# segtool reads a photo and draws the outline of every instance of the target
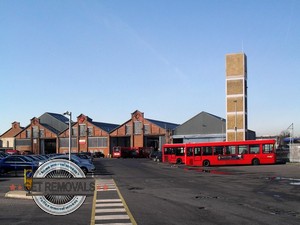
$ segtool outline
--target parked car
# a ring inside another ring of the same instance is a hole
[[[75,153],[75,155],[82,159],[87,160],[89,160],[92,164],[93,160],[93,157],[91,155],[83,153]]]
[[[155,162],[162,162],[162,152],[160,151],[158,151],[156,155],[153,159]]]
[[[42,157],[44,156],[38,155],[27,155],[26,157],[31,159],[39,164],[39,166],[45,162],[46,160],[47,162],[47,158]]]
[[[34,153],[32,151],[26,150],[22,152],[22,155],[33,155]]]
[[[21,153],[17,150],[8,149],[7,151],[6,149],[6,153],[12,155],[18,155]]]
[[[0,152],[0,159],[4,158],[8,156],[8,154],[1,151]]]
[[[105,157],[104,153],[100,152],[94,152],[93,157],[96,158],[104,158]]]
[[[75,163],[75,164],[81,168],[84,173],[84,174],[91,173],[95,171],[95,167],[94,164],[93,164],[87,160],[82,159],[77,156],[73,154],[71,154],[71,161]],[[51,157],[49,160],[56,159],[64,159],[69,160],[69,155],[65,155],[67,154],[63,155],[59,155]]]
[[[34,161],[26,156],[18,155],[10,155],[6,157],[1,159],[0,162],[0,172],[1,174],[13,171],[22,171],[25,169],[31,169],[34,171],[39,167],[38,162]]]
[[[150,155],[149,154],[149,158],[153,160],[153,161],[160,162],[162,161],[162,152],[157,150],[158,151],[152,151]]]

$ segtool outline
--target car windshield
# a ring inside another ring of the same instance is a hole
[[[34,160],[26,156],[9,156],[10,159],[14,158],[18,158],[26,162],[31,162]]]
[[[68,160],[69,158],[69,156],[67,155],[58,155],[60,156],[55,156],[50,159],[64,159]],[[75,163],[77,164],[81,162],[79,158],[73,155],[71,155],[71,160]]]

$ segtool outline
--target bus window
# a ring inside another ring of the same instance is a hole
[[[201,148],[199,147],[195,147],[194,150],[194,156],[200,156],[201,154]]]
[[[212,155],[212,147],[203,147],[202,150],[202,152],[203,150],[202,155]]]
[[[216,146],[214,149],[214,155],[223,155],[223,151],[224,147],[222,146]]]
[[[238,152],[239,156],[241,154],[248,154],[248,146],[246,145],[242,145],[238,146]]]
[[[226,150],[225,154],[227,155],[231,155],[236,154],[236,146],[226,146]]]
[[[192,147],[188,147],[187,150],[187,156],[193,156],[193,148]]]
[[[173,152],[173,148],[165,148],[165,150],[164,154],[166,155],[173,154],[174,150]]]
[[[258,150],[260,149],[259,146],[260,145],[250,145],[250,154],[259,154],[260,151]]]
[[[173,149],[175,150],[175,155],[178,156],[184,156],[184,148],[182,147],[177,148]]]
[[[272,153],[274,150],[274,145],[272,144],[263,144],[263,153]]]

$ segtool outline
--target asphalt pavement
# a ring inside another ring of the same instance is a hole
[[[94,175],[95,179],[113,182],[121,195],[109,196],[105,199],[108,192],[98,192],[97,196],[88,196],[82,206],[72,214],[65,216],[55,216],[47,214],[38,207],[32,199],[18,199],[5,197],[6,194],[13,190],[22,191],[23,181],[23,176],[16,177],[12,174],[8,176],[0,176],[0,222],[5,225],[16,224],[20,225],[35,224],[73,224],[92,224],[109,223],[110,221],[104,221],[104,212],[112,209],[99,210],[103,206],[95,206],[109,200],[109,204],[123,204],[116,207],[121,209],[125,224],[157,225],[184,224],[190,225],[197,224],[276,224],[300,224],[300,164],[216,167],[205,168],[199,167],[187,167],[183,165],[173,165],[154,162],[148,159],[96,159],[95,164],[97,171]]]

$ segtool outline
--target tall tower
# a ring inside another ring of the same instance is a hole
[[[241,141],[246,140],[247,128],[248,124],[247,119],[247,56],[243,53],[238,53],[234,54],[227,54],[226,57],[226,122],[226,141]]]

